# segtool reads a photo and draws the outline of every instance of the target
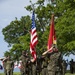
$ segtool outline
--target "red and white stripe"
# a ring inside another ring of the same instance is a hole
[[[35,47],[38,42],[38,40],[37,36],[36,27],[32,29],[31,32],[31,38],[30,47],[30,51],[34,59],[36,59],[36,52]]]

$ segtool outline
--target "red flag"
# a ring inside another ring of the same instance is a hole
[[[35,46],[37,45],[38,41],[36,29],[35,22],[35,17],[34,12],[33,10],[32,19],[31,32],[30,31],[31,35],[30,47],[30,51],[32,55],[32,56],[34,59],[35,61],[36,59],[36,53]]]
[[[52,18],[50,27],[50,31],[48,41],[48,45],[47,46],[48,50],[51,48],[52,44],[56,44],[56,38],[54,26],[54,15],[52,15]],[[52,50],[49,51],[52,52]]]

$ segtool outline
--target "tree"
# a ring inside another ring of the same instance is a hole
[[[74,53],[75,51],[75,39],[74,41],[75,35],[75,18],[74,20],[75,12],[74,14],[75,10],[74,8],[75,6],[75,0],[56,0],[56,4],[54,4],[54,5],[48,2],[47,4],[46,1],[48,0],[44,1],[46,0],[39,0],[34,4],[36,5],[35,12],[36,17],[35,22],[36,20],[36,26],[38,34],[38,38],[39,42],[37,46],[36,45],[37,54],[41,53],[44,50],[46,50],[48,38],[50,25],[49,26],[50,22],[50,21],[52,13],[56,14],[55,15],[55,26],[57,41],[59,52],[60,50],[63,54],[68,53]],[[23,17],[19,20],[15,19],[17,20],[11,22],[8,26],[3,29],[3,33],[4,35],[5,41],[12,45],[15,44],[13,45],[17,44],[21,44],[22,48],[26,50],[30,49],[29,48],[30,39],[30,35],[28,31],[26,30],[30,30],[31,23],[31,19],[30,16],[27,16]],[[27,5],[29,6],[25,7],[26,10],[30,12],[32,12],[32,7],[31,5]]]
[[[17,19],[17,18],[13,21],[7,26],[5,28],[4,27],[2,31],[4,36],[4,39],[10,46],[16,43],[20,43],[19,42],[18,38],[21,36],[25,35],[29,32],[26,31],[30,29],[30,27],[31,21],[29,16],[24,16],[26,17],[21,17],[20,21],[18,20]]]
[[[28,40],[29,34],[31,23],[31,21],[30,16],[24,16],[23,18],[22,16],[20,20],[17,19],[17,17],[14,21],[10,22],[10,23],[7,27],[3,28],[2,32],[3,32],[4,37],[5,41],[10,45],[7,47],[11,47],[11,49],[7,52],[7,51],[3,54],[5,55],[9,54],[7,53],[9,52],[12,57],[14,60],[18,60],[18,58],[21,54],[22,50],[27,50],[27,49],[29,46],[30,45],[26,42],[30,42],[26,40],[27,38]],[[26,46],[27,44],[27,48]],[[25,37],[26,36],[28,37]],[[23,37],[23,38],[22,39],[22,37]],[[21,40],[20,41],[20,39],[21,39]],[[25,39],[25,42],[24,40]],[[23,41],[22,42],[22,40],[23,40]],[[22,47],[22,45],[23,45],[23,46]]]
[[[57,4],[57,8],[55,8],[56,12],[55,10],[55,14],[61,14],[57,17],[59,17],[56,21],[56,29],[58,41],[58,48],[64,53],[73,53],[75,50],[75,39],[74,41],[75,35],[74,37],[75,33],[75,21],[74,23],[75,19],[74,20],[75,12],[74,14],[75,10],[75,9],[73,9],[75,5],[74,6],[75,1],[73,0],[71,0],[67,1],[69,0],[62,1],[64,0],[60,1],[58,0]]]

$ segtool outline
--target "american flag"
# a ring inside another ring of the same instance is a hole
[[[36,59],[36,53],[35,46],[37,45],[38,41],[36,29],[35,20],[35,15],[33,10],[32,19],[31,32],[30,30],[31,36],[30,47],[30,51],[32,55],[32,56],[34,59],[35,61]]]

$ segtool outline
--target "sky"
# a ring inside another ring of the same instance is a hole
[[[3,57],[4,56],[4,52],[8,50],[9,50],[8,43],[4,41],[4,37],[2,33],[2,29],[8,25],[9,25],[11,21],[15,20],[15,16],[16,17],[19,19],[23,16],[25,16],[29,14],[29,15],[33,15],[31,14],[27,11],[26,11],[24,7],[30,4],[30,1],[29,3],[30,0],[6,0],[0,0],[0,57]],[[71,55],[68,57],[69,56],[63,58],[65,59],[69,58],[70,61],[72,58],[75,58],[75,56]],[[33,4],[34,3],[38,0],[31,0]]]
[[[10,24],[11,21],[15,20],[15,16],[16,17],[19,19],[23,16],[25,16],[29,14],[29,15],[33,15],[31,14],[27,11],[26,11],[24,7],[30,4],[30,1],[29,3],[30,0],[0,0],[0,58],[4,56],[4,52],[9,50],[11,48],[8,47],[8,43],[4,41],[4,37],[2,33],[2,29],[6,27],[6,26]],[[66,60],[69,59],[69,61],[73,58],[74,60],[75,56],[71,55],[68,57],[69,56],[64,57],[66,56],[62,57]],[[38,0],[32,0],[32,3],[34,3]],[[4,72],[2,71],[0,71],[0,72]]]
[[[30,15],[31,15],[30,12],[26,11],[24,7],[30,4],[30,1],[29,3],[30,0],[0,0],[0,57],[3,57],[4,56],[4,52],[10,49],[8,46],[8,43],[4,41],[4,35],[2,33],[2,29],[6,27],[6,26],[10,24],[11,21],[15,20],[15,16],[16,17],[19,19],[23,16],[25,16],[29,14]],[[35,3],[36,1],[37,0],[32,0],[32,3]]]

